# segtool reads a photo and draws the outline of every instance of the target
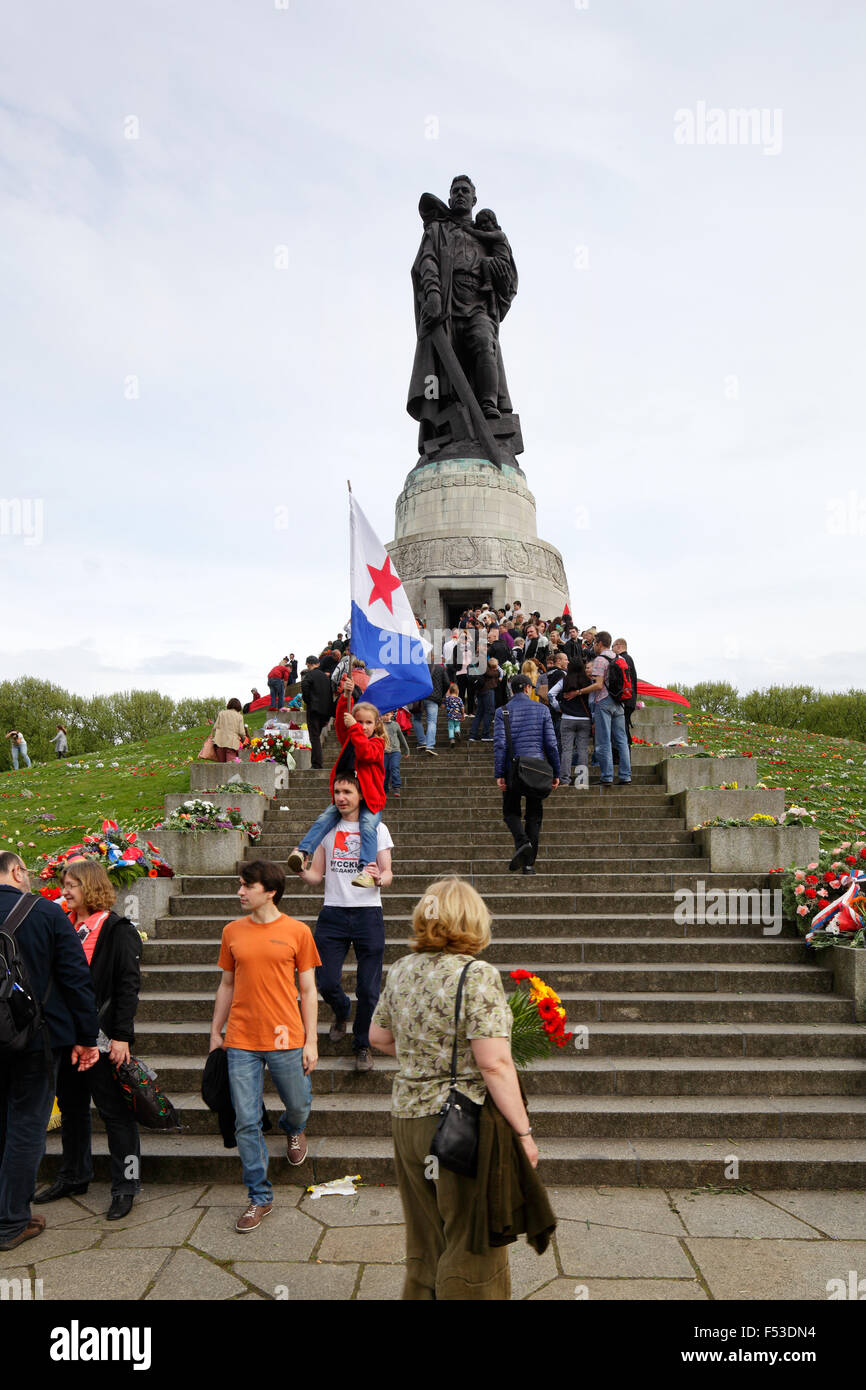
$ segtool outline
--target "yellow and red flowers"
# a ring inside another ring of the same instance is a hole
[[[529,987],[528,995],[530,1003],[535,1005],[537,1016],[544,1032],[557,1047],[561,1048],[571,1041],[573,1034],[565,1031],[566,1012],[557,993],[539,977],[526,970],[511,971],[511,977],[519,984],[526,982]]]

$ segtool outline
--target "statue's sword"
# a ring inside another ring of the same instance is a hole
[[[460,401],[468,411],[478,439],[487,448],[490,461],[501,470],[502,464],[499,449],[488,422],[483,413],[473,390],[462,368],[452,345],[441,323],[432,329],[431,336],[433,344],[455,387]]]

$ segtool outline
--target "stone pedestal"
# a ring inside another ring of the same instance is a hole
[[[425,619],[429,631],[454,626],[455,610],[487,602],[494,608],[505,606],[507,600],[519,599],[524,612],[540,611],[545,618],[561,613],[568,599],[568,587],[560,552],[537,536],[535,501],[518,466],[500,468],[481,458],[454,458],[419,464],[409,475],[395,507],[395,538],[387,547],[415,612]]]

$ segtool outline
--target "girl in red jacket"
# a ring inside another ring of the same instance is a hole
[[[296,874],[305,866],[305,855],[311,855],[332,829],[340,823],[341,817],[333,802],[336,775],[355,777],[359,784],[362,799],[359,810],[360,845],[359,872],[352,881],[353,885],[364,888],[375,887],[376,881],[367,866],[375,867],[377,858],[377,831],[386,803],[384,780],[385,731],[379,710],[369,702],[358,703],[352,711],[351,702],[354,679],[348,675],[343,682],[335,716],[335,729],[341,744],[341,750],[330,776],[331,804],[317,819],[288,858],[287,868]]]

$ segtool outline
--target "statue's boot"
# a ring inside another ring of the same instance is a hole
[[[475,366],[475,375],[479,404],[485,417],[489,419],[497,419],[502,417],[497,404],[498,392],[498,370],[495,358],[492,353],[488,356],[482,356],[477,359]]]

